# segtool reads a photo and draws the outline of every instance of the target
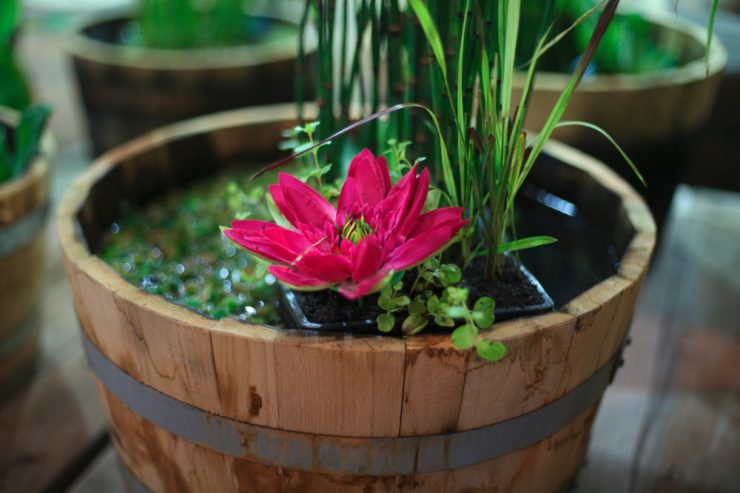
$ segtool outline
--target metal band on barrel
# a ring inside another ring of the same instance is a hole
[[[320,436],[253,425],[212,414],[166,395],[134,379],[107,359],[83,333],[83,344],[91,367],[108,390],[131,410],[150,422],[187,441],[210,448],[220,453],[261,463],[308,471],[377,476],[404,475],[452,470],[475,465],[538,443],[575,420],[599,400],[608,384],[617,356],[572,390],[558,399],[534,411],[512,419],[477,429],[447,434],[410,437],[360,438]]]
[[[45,220],[48,214],[49,204],[45,203],[22,217],[21,219],[4,228],[0,229],[0,258],[7,256],[16,250],[28,244],[33,240],[37,233],[43,226]]]

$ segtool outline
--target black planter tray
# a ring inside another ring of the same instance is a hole
[[[353,320],[321,323],[310,321],[301,307],[294,292],[288,287],[281,285],[280,291],[281,300],[280,305],[288,328],[325,332],[339,332],[362,333],[377,332],[377,327],[375,319]],[[543,302],[539,304],[503,307],[496,307],[494,313],[496,322],[525,316],[531,316],[547,312],[553,311],[554,307],[553,301],[537,279],[527,268],[520,264],[520,272],[537,290],[543,298]]]

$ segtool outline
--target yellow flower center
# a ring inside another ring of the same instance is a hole
[[[353,243],[356,244],[363,238],[373,233],[373,229],[365,220],[364,216],[360,215],[359,217],[354,217],[348,218],[341,231],[341,237],[348,240]]]

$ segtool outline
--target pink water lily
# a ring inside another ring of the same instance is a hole
[[[224,233],[233,241],[254,254],[278,264],[270,267],[270,272],[282,282],[297,289],[322,289],[336,286],[345,297],[354,299],[379,290],[393,274],[413,267],[443,249],[466,223],[460,207],[445,207],[422,213],[429,188],[429,174],[426,168],[417,175],[416,165],[392,187],[386,160],[365,149],[353,158],[344,184],[335,207],[315,190],[289,174],[280,173],[278,183],[270,186],[270,193],[280,211],[294,229],[285,228],[269,222],[254,220],[235,220]]]

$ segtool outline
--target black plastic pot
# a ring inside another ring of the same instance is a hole
[[[377,325],[375,319],[353,320],[320,323],[309,320],[301,306],[294,292],[289,287],[281,286],[280,290],[281,302],[281,310],[286,323],[289,328],[325,332],[373,332],[377,330]],[[494,312],[496,321],[506,320],[521,317],[534,315],[554,310],[553,301],[536,277],[524,266],[520,264],[520,274],[533,285],[542,296],[543,302],[539,304],[504,307],[497,306]]]

